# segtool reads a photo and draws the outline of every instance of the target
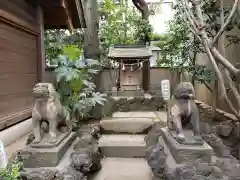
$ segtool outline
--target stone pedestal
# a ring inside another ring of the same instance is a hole
[[[33,147],[30,145],[20,151],[20,156],[22,157],[23,161],[23,167],[26,168],[32,168],[49,167],[53,167],[57,166],[60,161],[64,155],[75,139],[76,136],[74,132],[72,132],[69,134],[54,147],[49,146],[37,147]]]
[[[168,128],[161,128],[162,136],[171,153],[177,164],[182,164],[186,163],[190,161],[200,160],[203,162],[210,162],[213,153],[213,149],[205,142],[201,145],[197,145],[181,144],[174,139]],[[187,131],[187,129],[184,133],[186,137],[186,138],[190,139],[191,136],[193,136],[192,131]]]

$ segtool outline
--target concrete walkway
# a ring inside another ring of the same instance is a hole
[[[26,135],[22,137],[21,137],[10,145],[5,147],[5,150],[7,157],[8,160],[13,154],[22,149],[25,147],[25,144],[29,134]]]
[[[0,140],[3,142],[6,154],[8,159],[12,156],[12,154],[24,148],[25,147],[25,143],[27,139],[28,136],[32,130],[32,119],[30,118],[11,127],[1,131],[0,134]]]

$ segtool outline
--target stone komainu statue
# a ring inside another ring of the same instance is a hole
[[[33,94],[35,98],[35,103],[32,112],[33,136],[34,134],[35,139],[33,141],[34,144],[39,143],[41,140],[41,125],[42,121],[47,121],[49,125],[49,134],[48,143],[55,143],[57,140],[57,132],[61,132],[60,128],[64,127],[68,127],[67,128],[69,132],[72,128],[72,124],[70,120],[70,118],[69,111],[65,108],[62,105],[58,94],[51,83],[37,83],[33,89]]]
[[[177,138],[177,140],[181,142],[185,141],[185,137],[183,131],[183,127],[185,127],[190,123],[191,123],[194,135],[195,140],[201,140],[200,132],[199,127],[199,112],[197,107],[194,101],[195,97],[195,92],[192,84],[188,82],[180,82],[182,83],[178,84],[175,90],[171,99],[168,104],[168,126],[170,130],[172,129],[176,130]]]

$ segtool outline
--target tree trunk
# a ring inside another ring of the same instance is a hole
[[[193,87],[195,87],[196,73],[196,71],[194,71],[192,77],[191,84],[192,82]],[[196,66],[196,62],[197,52],[194,52],[193,58],[192,59],[192,63],[194,67]],[[195,39],[195,37],[193,38]],[[194,41],[195,41],[196,40],[194,40]]]
[[[98,8],[97,1],[95,0],[84,0],[84,12],[86,23],[86,27],[84,31],[84,54],[85,58],[100,60],[100,53],[99,42],[98,33],[99,23]]]
[[[142,19],[144,20],[148,20],[150,13],[150,11],[149,11],[147,3],[146,4],[145,0],[132,0],[133,3],[136,8],[140,11],[142,15]],[[149,61],[145,62],[143,64],[142,73],[143,85],[143,89],[144,91],[148,91],[149,89],[150,70],[150,65]],[[141,42],[145,45],[147,44],[146,40],[150,38],[145,38],[145,42]],[[145,32],[145,37],[148,37],[147,32]]]
[[[216,116],[217,105],[219,94],[219,90],[218,92],[219,86],[218,87],[218,82],[217,78],[214,82],[214,87],[213,91],[214,97],[212,107],[212,117],[215,118]],[[224,32],[219,39],[217,43],[217,48],[220,53],[224,58],[225,56],[225,47],[224,43],[225,37]],[[220,11],[221,11],[220,15],[221,27],[223,27],[224,23],[224,9],[223,0],[220,0]],[[222,68],[223,70],[223,67],[218,63],[217,63],[221,71]]]
[[[140,11],[142,15],[142,19],[148,20],[150,13],[147,3],[146,4],[145,0],[132,0],[133,3],[136,8]]]
[[[193,33],[201,42],[208,56],[214,70],[216,74],[218,81],[220,96],[224,97],[231,110],[238,120],[240,120],[240,93],[237,89],[236,83],[233,81],[232,77],[236,77],[240,76],[240,69],[238,69],[216,49],[216,45],[219,41],[219,39],[225,31],[232,20],[238,8],[239,0],[234,0],[234,2],[230,12],[224,23],[216,34],[213,38],[209,38],[209,37],[206,31],[206,25],[202,9],[201,8],[201,1],[197,0],[182,0],[181,7],[182,12],[184,21],[187,23],[188,27]],[[237,101],[237,106],[228,98],[227,93],[227,89],[225,84],[228,84]],[[220,70],[217,63],[220,63],[224,68],[225,75],[226,75],[224,80],[223,74]],[[192,8],[189,3],[190,1]]]

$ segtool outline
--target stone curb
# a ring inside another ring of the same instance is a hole
[[[28,119],[11,127],[4,130],[0,132],[0,139],[3,143],[5,147],[10,145],[22,137],[29,133],[32,129],[32,122],[31,118],[29,119]]]

